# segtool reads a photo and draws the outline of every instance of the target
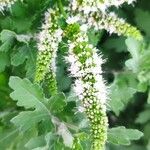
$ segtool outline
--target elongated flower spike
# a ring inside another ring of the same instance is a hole
[[[131,24],[126,23],[124,19],[121,19],[117,17],[118,16],[114,14],[116,13],[105,13],[101,14],[97,12],[94,13],[96,14],[87,18],[89,19],[86,19],[86,21],[89,27],[94,27],[96,30],[103,29],[107,30],[110,34],[115,33],[119,35],[119,36],[122,35],[128,37],[132,37],[138,40],[142,40],[143,38],[140,32],[137,28],[130,25]]]
[[[87,11],[94,11],[98,10],[105,11],[111,6],[115,6],[118,7],[125,3],[131,4],[137,0],[71,0],[71,4],[72,10]]]
[[[86,34],[85,28],[83,27],[84,25],[80,27],[79,24],[73,23],[73,20],[77,20],[75,19],[69,19],[68,23],[70,23],[67,28],[66,31],[66,35],[71,31],[73,32],[72,37],[68,36],[66,37],[70,37],[68,42],[69,48],[68,57],[66,57],[66,60],[70,65],[69,69],[71,76],[75,78],[75,82],[73,88],[76,94],[81,101],[91,125],[91,135],[93,140],[92,149],[93,150],[103,150],[107,139],[107,131],[108,123],[106,113],[106,108],[107,90],[102,75],[102,71],[101,66],[103,62],[102,58],[101,56],[97,54],[97,49],[92,46],[94,45],[88,44],[88,37]]]
[[[110,6],[114,6],[118,7],[125,3],[131,4],[137,0],[104,0],[101,4],[103,8],[107,8],[106,9],[110,7]]]
[[[106,7],[104,4],[107,2],[112,5],[114,5],[116,6],[125,2],[128,2],[129,4],[133,1],[118,0],[112,1],[107,0],[103,1],[103,0],[101,2],[98,0],[94,1],[96,0],[87,1],[89,0],[77,1],[79,0],[73,0],[70,5],[70,12],[73,12],[74,17],[76,15],[79,19],[80,17],[80,22],[84,23],[88,23],[87,24],[89,28],[94,27],[96,31],[97,30],[103,29],[107,30],[110,34],[115,33],[116,33],[119,35],[127,36],[128,37],[132,37],[138,40],[142,40],[143,38],[140,32],[137,28],[132,26],[124,21],[124,19],[121,19],[116,16],[115,13],[109,13],[106,11]]]
[[[5,8],[10,8],[12,4],[13,5],[17,0],[0,0],[0,10],[1,12],[4,11]]]
[[[42,26],[42,30],[38,35],[38,46],[37,44],[38,50],[37,62],[36,67],[35,82],[39,83],[45,79],[47,80],[47,83],[51,83],[49,85],[51,86],[50,89],[52,88],[52,90],[55,94],[57,88],[56,83],[56,78],[55,80],[56,72],[56,59],[59,43],[62,39],[62,30],[58,27],[57,22],[58,16],[58,12],[57,10],[55,11],[51,9],[49,9],[45,14],[45,21],[43,25]]]

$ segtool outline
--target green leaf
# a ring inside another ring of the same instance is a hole
[[[123,37],[117,37],[119,38],[114,37],[116,38],[112,38],[108,39],[104,44],[103,43],[104,49],[112,50],[113,49],[117,52],[122,52],[126,51],[125,38]]]
[[[41,89],[37,84],[33,84],[27,79],[22,79],[18,77],[11,77],[9,82],[9,86],[14,90],[10,95],[13,100],[17,101],[17,105],[23,107],[27,109],[34,109],[34,111],[28,111],[22,112],[15,117],[11,120],[15,125],[15,126],[20,127],[21,132],[22,131],[26,131],[27,130],[39,122],[46,119],[49,120],[50,126],[51,124],[51,114],[48,108],[47,107],[47,99],[45,98]]]
[[[12,22],[13,20],[13,25],[15,29],[16,31],[17,29],[17,33],[20,33],[30,30],[31,26],[32,26],[32,22],[33,20],[32,19],[34,18],[30,17],[27,17],[23,18],[19,19],[21,18],[13,18]]]
[[[10,95],[13,100],[17,101],[17,105],[20,106],[21,106],[27,109],[35,109],[32,111],[26,111],[22,112],[12,119],[11,122],[13,122],[22,132],[26,131],[33,126],[40,122],[44,120],[49,120],[49,126],[51,126],[51,119],[54,121],[52,122],[58,126],[58,133],[63,139],[65,144],[68,146],[72,140],[72,136],[66,126],[57,119],[53,117],[52,116],[49,110],[49,106],[50,106],[50,110],[52,110],[52,112],[59,112],[65,105],[66,104],[64,100],[65,98],[64,94],[61,93],[53,97],[52,98],[50,102],[53,104],[48,105],[48,100],[45,98],[41,89],[37,84],[33,84],[27,79],[21,79],[18,77],[11,77],[9,82],[9,86],[14,90]],[[67,139],[67,143],[66,141]]]
[[[16,52],[13,56],[12,54],[11,60],[11,64],[14,66],[18,66],[24,63],[24,62],[27,57],[27,51],[28,53],[27,48],[27,46],[21,46],[23,47],[19,47],[17,50],[17,54]]]
[[[44,139],[44,135],[41,136],[35,137],[34,137],[27,142],[25,146],[26,147],[31,150],[32,149],[39,147],[41,147],[45,145],[46,144]]]
[[[36,49],[32,47],[30,49],[28,46],[28,54],[25,68],[26,70],[26,77],[30,79],[33,79],[34,77],[35,70],[36,66]]]
[[[109,150],[148,150],[146,149],[145,148],[145,147],[141,145],[137,144],[133,144],[129,146],[117,145],[110,144],[109,146]]]
[[[9,56],[8,54],[4,52],[0,52],[0,72],[3,72],[4,71],[6,67],[10,65]]]
[[[33,84],[27,79],[22,79],[18,77],[12,77],[14,76],[10,77],[9,86],[15,91],[10,94],[10,95],[13,100],[17,101],[17,105],[20,106],[27,108],[25,109],[34,108],[39,110],[43,110],[43,109],[47,111],[47,109],[45,105],[47,102],[47,101],[44,97],[42,89],[37,84]]]
[[[121,126],[120,127],[112,128],[108,130],[108,142],[113,143],[111,144],[122,145],[129,145],[131,144],[131,140],[136,140],[140,139],[143,135],[143,133],[135,129],[126,129],[125,127]]]
[[[59,94],[52,96],[49,100],[49,110],[50,108],[51,112],[56,113],[63,111],[64,107],[67,105],[66,100],[66,98],[64,94],[63,93],[59,93]]]
[[[9,51],[14,43],[15,38],[16,36],[15,32],[14,32],[7,30],[3,30],[0,35],[0,38],[2,42],[2,45],[0,47],[0,51],[6,52]]]
[[[146,46],[146,43],[142,43],[135,40],[131,38],[129,38],[126,40],[126,44],[128,48],[128,50],[130,53],[132,57],[132,58],[126,61],[126,65],[129,69],[133,71],[133,73],[136,73],[137,77],[138,80],[140,81],[139,86],[139,90],[144,90],[144,88],[148,86],[149,84],[150,86],[150,58],[149,60],[150,56],[150,47]]]
[[[0,51],[5,52],[9,51],[11,48],[13,44],[13,42],[8,40],[9,41],[4,42],[0,47]]]
[[[147,146],[147,150],[150,150],[150,141],[149,139]]]
[[[137,89],[137,81],[134,75],[130,73],[123,73],[116,75],[116,76],[113,83],[110,86],[110,95],[111,101],[110,99],[109,104],[111,107],[112,111],[113,111],[117,114],[115,115],[119,115],[120,111],[122,111],[127,105],[135,93],[136,93]]]
[[[27,111],[19,113],[19,115],[18,115],[12,119],[11,120],[12,123],[15,124],[16,127],[19,127],[19,130],[23,132],[24,132],[31,128],[31,126],[34,126],[39,122],[43,120],[48,119],[49,115],[48,117],[48,114],[41,111]]]
[[[132,38],[128,38],[126,41],[127,48],[130,53],[132,57],[131,59],[127,60],[125,64],[126,64],[127,67],[131,70],[136,73],[137,71],[138,73],[139,67],[140,53],[141,47],[141,43],[138,41]]]
[[[9,30],[3,30],[0,35],[2,37],[0,38],[3,43],[9,40],[13,40],[16,36],[15,32],[13,32]]]
[[[150,29],[149,31],[150,23],[150,12],[142,10],[143,9],[136,9],[135,14],[135,20],[140,29],[142,29],[149,37],[150,35]]]
[[[95,46],[96,46],[100,39],[101,34],[103,34],[103,31],[99,32],[97,32],[93,29],[91,29],[88,31],[89,43],[90,43]]]
[[[56,138],[56,134],[55,136],[54,134],[50,132],[46,134],[45,138],[45,142],[46,144],[45,145],[41,147],[37,147],[31,150],[45,150],[50,149],[48,150],[53,150],[57,147],[55,147],[55,143],[57,139]],[[58,145],[57,144],[57,146],[58,146]]]
[[[136,123],[144,124],[145,123],[149,121],[150,119],[150,109],[147,109],[145,110],[139,114],[137,120],[136,118]]]
[[[5,150],[8,149],[9,150],[9,147],[10,149],[15,139],[17,138],[18,134],[18,129],[12,128],[11,129],[5,130],[2,132],[0,132],[0,148],[1,150]]]

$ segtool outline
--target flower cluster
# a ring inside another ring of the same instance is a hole
[[[137,0],[104,0],[102,4],[103,8],[107,8],[106,9],[111,6],[115,6],[118,7],[122,5],[124,3],[132,4],[132,3],[136,1]]]
[[[86,115],[87,114],[88,118],[90,121],[93,139],[93,144],[92,149],[97,150],[102,150],[104,147],[107,137],[107,126],[108,128],[107,122],[106,109],[107,89],[104,82],[102,75],[102,71],[101,66],[103,62],[102,58],[97,53],[97,49],[92,46],[94,45],[88,44],[88,37],[83,27],[84,25],[78,29],[68,41],[69,48],[68,57],[67,55],[66,60],[70,65],[69,69],[71,76],[75,78],[74,88],[73,88],[76,94],[81,101],[85,110]],[[77,29],[78,26],[75,22],[74,24],[71,24],[67,27],[71,30]],[[67,31],[69,30],[68,28]]]
[[[72,10],[76,10],[78,9],[80,11],[88,12],[88,11],[92,12],[90,11],[95,11],[99,10],[104,11],[111,6],[115,6],[118,7],[124,3],[126,3],[130,4],[134,2],[136,0],[87,0],[89,1],[85,0],[71,0],[71,4]]]
[[[87,22],[89,27],[94,27],[96,30],[103,29],[107,30],[110,34],[115,33],[119,35],[119,36],[122,35],[129,37],[132,37],[138,40],[141,40],[142,38],[142,36],[140,32],[137,28],[130,25],[131,24],[126,23],[124,19],[121,19],[117,17],[115,13],[105,13],[101,14],[97,12],[95,12],[95,14],[84,21]]]
[[[11,7],[11,5],[15,3],[17,0],[0,0],[0,11],[5,11],[3,10],[7,7]]]
[[[39,39],[37,46],[39,51],[38,52],[37,61],[36,68],[37,66],[35,77],[35,82],[41,82],[45,78],[49,81],[49,85],[52,87],[53,91],[57,91],[55,90],[56,86],[57,88],[56,83],[55,75],[56,71],[56,59],[59,43],[62,39],[62,30],[58,27],[57,23],[58,15],[58,11],[55,11],[51,9],[49,9],[45,14],[45,21],[43,25],[42,26],[42,30],[38,35],[38,41]],[[48,73],[48,77],[47,75]]]
[[[109,0],[101,1],[101,2],[98,0],[82,0],[84,1],[73,0],[70,5],[70,12],[73,12],[73,15],[76,15],[82,23],[87,23],[87,25],[89,28],[94,27],[95,29],[96,30],[103,29],[107,30],[110,34],[115,33],[116,33],[119,35],[123,35],[128,37],[132,37],[138,40],[142,40],[142,36],[140,32],[134,27],[127,23],[122,19],[118,18],[116,14],[115,16],[115,13],[109,13],[106,11],[105,11],[107,7],[106,8],[107,4],[109,6],[113,5],[118,6],[124,3],[124,2],[128,2],[129,4],[134,1],[132,0],[113,0],[115,1]]]

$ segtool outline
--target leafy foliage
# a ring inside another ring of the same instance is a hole
[[[130,145],[132,143],[129,141],[133,140],[136,140],[142,137],[140,136],[143,136],[143,133],[137,130],[129,129],[124,128],[126,127],[115,127],[117,128],[113,128],[108,131],[108,141],[114,144],[126,145]]]

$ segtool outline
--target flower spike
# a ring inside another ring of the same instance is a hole
[[[95,11],[99,10],[103,12],[107,10],[107,8],[112,7],[110,6],[114,6],[118,7],[125,3],[131,4],[137,0],[71,0],[70,5],[71,3],[72,10],[84,11],[86,12],[91,11]]]
[[[140,32],[137,28],[132,26],[124,21],[124,20],[119,18],[115,13],[109,13],[106,11],[106,7],[104,4],[108,1],[108,3],[112,5],[116,5],[116,6],[125,2],[128,2],[129,4],[133,1],[131,0],[119,0],[121,1],[114,0],[116,1],[107,0],[102,2],[101,2],[98,0],[82,0],[84,1],[73,0],[70,4],[70,11],[73,15],[78,17],[82,23],[87,24],[88,28],[94,27],[95,30],[105,29],[106,30],[111,34],[114,33],[128,37],[132,37],[138,40],[142,40],[143,38]]]
[[[102,71],[101,66],[103,62],[102,58],[101,56],[97,54],[97,49],[92,46],[94,45],[88,44],[88,37],[82,27],[78,28],[79,26],[76,24],[70,24],[68,28],[73,31],[73,29],[77,29],[73,36],[68,42],[69,48],[69,53],[67,58],[66,56],[66,60],[70,65],[69,69],[71,76],[75,78],[74,89],[75,92],[79,99],[82,103],[86,113],[91,125],[91,132],[93,141],[92,148],[94,150],[103,150],[107,139],[107,131],[108,123],[106,113],[106,108],[107,90],[102,75]]]
[[[126,23],[124,19],[122,19],[118,18],[116,14],[111,12],[112,13],[107,13],[101,14],[97,12],[94,13],[96,14],[92,14],[94,15],[87,18],[89,19],[86,19],[86,21],[89,27],[94,27],[96,30],[103,29],[107,30],[110,34],[115,33],[119,35],[119,36],[122,35],[128,37],[132,37],[138,40],[142,40],[143,38],[140,32],[137,28],[130,25],[131,24]]]
[[[53,87],[51,88],[54,89],[57,87],[56,84],[55,74],[56,72],[56,59],[59,42],[62,40],[62,30],[58,27],[57,22],[58,16],[57,12],[59,11],[55,11],[51,9],[49,9],[45,14],[45,22],[42,26],[42,30],[38,35],[38,39],[39,41],[37,47],[38,45],[38,52],[36,70],[35,78],[35,82],[39,83],[45,79],[43,78],[45,78],[51,81],[48,82],[52,84],[49,85]],[[53,90],[51,91],[56,91],[54,90]]]

